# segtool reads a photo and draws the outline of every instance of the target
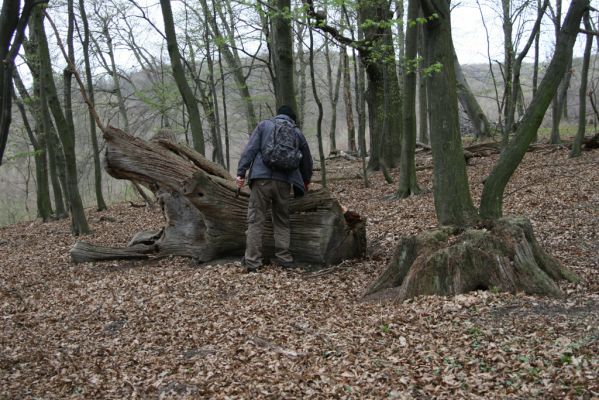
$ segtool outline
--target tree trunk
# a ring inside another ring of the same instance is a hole
[[[436,212],[438,221],[442,225],[453,225],[462,226],[470,224],[478,218],[470,195],[459,127],[455,72],[454,67],[454,51],[452,43],[449,4],[444,0],[432,0],[431,9],[423,9],[426,18],[436,13],[438,16],[425,24],[425,39],[426,47],[425,68],[439,62],[442,66],[439,72],[433,72],[428,78],[427,84],[429,105],[431,113],[430,124],[430,138],[433,156],[434,172],[434,182],[433,186]]]
[[[229,137],[228,116],[227,100],[225,82],[225,77],[223,65],[222,60],[222,53],[219,48],[218,54],[218,58],[219,72],[221,83],[221,93],[223,112],[223,118],[224,124],[223,124],[225,144],[225,149],[226,165],[227,169],[230,169],[230,141]]]
[[[578,130],[570,152],[570,157],[576,157],[580,156],[582,143],[585,134],[586,124],[586,100],[587,92],[588,76],[593,39],[593,34],[587,34],[580,79],[579,100]],[[589,13],[587,12],[584,17],[584,23],[586,31],[591,31],[592,27],[590,21]]]
[[[297,36],[297,50],[296,50],[298,65],[297,72],[299,91],[298,89],[299,101],[299,108],[296,112],[298,117],[298,125],[303,126],[305,120],[306,108],[306,100],[307,86],[306,71],[307,67],[305,58],[304,43],[303,45],[305,25],[305,17],[303,22],[298,21],[296,26]]]
[[[172,65],[173,75],[180,93],[187,109],[192,135],[194,149],[203,155],[205,150],[202,125],[197,101],[186,79],[185,72],[181,60],[181,56],[177,42],[170,0],[160,0],[167,41],[167,47]]]
[[[429,139],[428,125],[429,117],[427,91],[427,81],[420,67],[418,72],[419,86],[418,94],[419,108],[419,141],[424,144],[429,144]],[[418,55],[424,59],[425,54],[425,47],[424,26],[420,25],[418,35]]]
[[[402,118],[403,116],[403,126],[401,152],[399,185],[397,196],[402,199],[420,193],[416,178],[415,153],[416,137],[416,95],[417,73],[416,68],[410,68],[402,73],[404,81],[403,87],[404,93]],[[417,53],[418,25],[411,24],[407,29],[406,33],[405,56],[406,60],[412,60],[416,59]],[[419,10],[419,3],[415,0],[410,0],[408,4],[408,21],[413,21],[417,19]]]
[[[102,191],[102,173],[100,161],[99,148],[97,136],[96,125],[90,110],[89,115],[90,133],[92,145],[94,168],[94,184],[96,199],[96,206],[98,211],[106,210],[107,208]],[[87,94],[92,104],[95,104],[94,92],[91,66],[89,54],[90,37],[89,25],[85,9],[84,0],[79,0],[80,15],[83,25],[83,34],[82,47],[85,66],[85,70],[87,89]]]
[[[392,17],[387,0],[379,0],[373,1],[359,0],[358,5],[358,15],[359,23],[364,25],[364,40],[369,44],[368,55],[363,53],[368,84],[366,99],[368,105],[369,125],[371,140],[369,161],[368,166],[370,170],[378,170],[382,167],[391,168],[395,167],[400,157],[401,137],[401,98],[399,83],[397,78],[393,40],[391,28],[387,23]],[[385,101],[386,99],[389,113],[386,113]],[[379,23],[368,23],[373,21]]]
[[[20,0],[5,0],[0,11],[0,60],[2,64],[0,67],[0,164],[1,166],[3,156],[7,141],[10,126],[12,119],[12,96],[10,95],[11,89],[12,71],[14,67],[14,63],[6,63],[4,62],[9,54],[14,33],[17,29],[20,7]]]
[[[293,40],[291,30],[291,15],[290,0],[276,0],[274,3],[276,9],[271,16],[273,29],[274,53],[274,65],[277,85],[275,89],[277,108],[283,105],[289,105],[296,113],[298,110],[295,94],[295,89],[293,59]]]
[[[560,124],[564,108],[566,106],[567,94],[572,74],[571,64],[572,66],[572,60],[570,60],[564,76],[562,78],[557,93],[554,97],[553,101],[552,118],[552,128],[551,132],[550,143],[555,144],[561,143],[559,124]]]
[[[493,170],[485,182],[481,198],[480,215],[486,219],[498,218],[502,216],[503,194],[507,183],[521,161],[541,124],[546,111],[553,98],[568,67],[572,58],[572,49],[574,45],[582,16],[589,6],[589,0],[573,0],[566,17],[552,59],[540,84],[536,95],[533,99],[520,123],[513,139],[506,148]]]
[[[352,51],[354,64],[355,86],[358,120],[358,144],[360,156],[364,159],[368,153],[366,138],[366,98],[365,93],[366,93],[365,70],[364,63],[362,57],[356,54],[355,48]]]
[[[83,206],[78,187],[78,179],[74,131],[70,127],[66,119],[58,99],[57,92],[52,74],[52,68],[48,46],[43,24],[43,15],[41,10],[35,9],[32,15],[32,26],[38,45],[42,85],[42,89],[47,96],[48,105],[53,115],[65,158],[67,194],[71,217],[71,227],[72,233],[76,236],[89,233],[89,227],[85,215]]]
[[[540,27],[536,32],[534,42],[534,55],[533,68],[532,89],[532,93],[533,97],[535,96],[538,88],[539,65],[540,45],[540,37],[541,31]],[[537,0],[537,19],[542,18],[542,13],[541,0]]]
[[[552,127],[550,139],[550,143],[554,144],[558,144],[560,140],[559,135],[559,124],[561,117],[561,111],[559,103],[559,95],[554,95],[552,102]],[[556,44],[558,42],[560,33],[561,26],[562,6],[562,0],[556,0],[555,8],[555,12],[553,20]],[[564,79],[562,75],[560,82]]]
[[[490,135],[490,125],[486,116],[476,98],[473,94],[471,89],[464,75],[456,55],[454,55],[456,79],[457,83],[457,95],[462,106],[466,111],[474,128],[476,137],[480,139],[488,138]]]
[[[400,61],[397,66],[397,72],[398,82],[403,83],[403,69],[401,63],[406,60],[405,54],[406,40],[404,29],[405,24],[404,17],[404,0],[394,0],[396,13],[396,19],[400,22],[397,26],[396,44],[397,48],[398,58]],[[403,91],[399,94],[403,96]],[[409,22],[409,16],[408,19]]]
[[[356,135],[354,119],[351,85],[349,59],[346,46],[341,46],[341,55],[343,62],[342,69],[343,67],[343,94],[346,113],[347,133],[347,151],[351,153],[355,153],[357,148],[356,143]]]
[[[45,96],[40,96],[42,127],[47,136],[46,139],[46,145],[48,153],[50,178],[52,184],[53,194],[55,205],[55,214],[56,218],[61,219],[68,217],[68,199],[66,173],[66,161],[60,144],[60,140],[53,125]]]
[[[179,255],[193,258],[202,262],[234,256],[240,256],[244,253],[247,209],[249,192],[245,187],[237,197],[235,181],[223,167],[207,160],[197,152],[163,139],[148,142],[131,136],[118,129],[110,127],[103,132],[106,143],[106,169],[114,178],[134,180],[152,188],[160,202],[165,216],[165,227],[158,232],[142,232],[133,238],[126,249],[109,248],[78,242],[70,252],[74,262],[96,261],[125,258],[146,258],[156,256]],[[320,266],[337,263],[344,259],[362,256],[365,251],[365,223],[353,213],[344,214],[340,205],[327,190],[313,191],[291,202],[291,251],[299,263]],[[274,257],[274,243],[272,239],[272,227],[267,223],[264,240],[266,258]]]
[[[337,106],[339,98],[340,86],[343,60],[341,54],[339,54],[339,59],[335,79],[333,82],[332,71],[332,67],[330,57],[329,40],[327,39],[325,46],[325,56],[327,63],[327,69],[328,91],[331,110],[331,117],[329,133],[329,154],[333,155],[338,153],[336,141],[337,111]]]
[[[512,74],[513,51],[512,35],[513,25],[511,12],[512,0],[501,0],[503,13],[502,17],[503,21],[504,47],[504,63],[503,67],[504,83],[504,102],[503,106],[505,125],[502,134],[502,142],[505,147],[509,141],[509,136],[513,129],[513,124],[508,121],[508,116],[513,106],[512,101],[512,93],[513,89]]]

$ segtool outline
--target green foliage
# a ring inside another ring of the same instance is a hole
[[[360,23],[360,28],[364,30],[371,29],[377,29],[382,30],[389,29],[393,27],[402,25],[402,21],[397,19],[380,20],[378,21],[370,19],[366,19],[361,25]]]
[[[443,67],[443,64],[439,62],[436,62],[427,67],[422,70],[423,77],[427,77],[433,74],[441,72]]]
[[[38,156],[38,155],[42,154],[44,150],[36,150],[32,151],[22,151],[6,157],[6,162],[15,161],[15,160]]]
[[[434,13],[428,17],[419,17],[413,20],[408,20],[408,27],[412,28],[413,27],[417,25],[423,25],[431,21],[438,19],[438,14]]]

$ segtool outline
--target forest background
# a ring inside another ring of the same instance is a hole
[[[192,144],[191,131],[184,104],[173,77],[165,39],[160,5],[156,3],[114,0],[85,2],[90,31],[90,64],[97,108],[102,119],[146,140],[163,128],[171,129],[177,141]],[[242,68],[258,119],[272,117],[275,101],[267,41],[268,33],[260,3],[231,0],[216,7],[210,3],[172,2],[174,18],[183,58],[194,70],[195,96],[199,98],[208,155],[215,157],[211,123],[227,143],[225,164],[232,172],[250,130],[233,68],[227,61],[219,41],[226,40]],[[466,1],[454,4],[452,13],[455,48],[471,90],[489,120],[497,126],[501,121],[504,57],[501,1]],[[356,87],[355,53],[315,30],[316,47],[315,52],[316,84],[324,109],[324,154],[329,154],[338,150],[349,151],[347,107],[345,100],[342,51],[349,55],[348,84],[352,91]],[[14,105],[12,126],[0,175],[0,227],[40,215],[36,206],[37,183],[34,164],[36,153],[18,108]],[[77,89],[74,85],[71,90],[79,188],[84,206],[93,207],[97,203],[94,156],[87,109]],[[298,4],[293,4],[297,19],[293,26],[297,91],[301,106],[302,128],[313,149],[317,149],[316,128],[317,106],[310,92],[310,74],[306,73],[307,58],[306,27]],[[574,57],[563,107],[562,129],[563,135],[573,135],[579,111],[579,92],[582,58]],[[512,1],[513,49],[521,47],[532,27],[538,3],[527,1]],[[139,190],[127,182],[113,179],[101,169],[103,197],[107,203],[139,199]],[[553,50],[556,4],[550,7],[542,23],[538,49],[540,76]],[[55,82],[61,97],[66,93],[62,76],[66,63],[58,48],[55,35],[46,27]],[[401,60],[403,34],[406,24],[405,5],[395,1],[391,7],[396,57]],[[344,31],[351,32],[355,14],[344,6],[322,3],[331,21],[337,21]],[[533,90],[534,55],[532,50],[522,65],[521,82],[523,104],[530,102]],[[52,1],[47,11],[56,24],[63,40],[68,36],[67,1]],[[83,26],[76,9],[74,50],[77,67],[82,73],[85,69],[82,53]],[[25,51],[17,57],[18,70],[27,89],[32,93],[32,80]],[[593,97],[598,78],[597,57],[592,55],[589,76],[589,91]],[[355,126],[359,126],[359,94],[355,91],[350,116]],[[546,140],[553,119],[550,108],[541,129],[541,140]],[[223,32],[217,39],[213,28],[206,29],[205,18],[212,18]],[[473,133],[466,114],[462,112],[462,130],[465,135]],[[581,56],[584,36],[580,34],[573,54]],[[596,127],[597,117],[589,113],[588,123]],[[216,119],[212,124],[206,114],[215,111]],[[104,148],[103,139],[98,135],[98,152]],[[343,24],[344,8],[350,24]],[[402,73],[403,64],[398,62],[398,74]]]

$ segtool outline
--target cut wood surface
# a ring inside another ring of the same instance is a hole
[[[106,170],[115,178],[132,180],[147,187],[154,193],[160,204],[166,221],[164,228],[158,232],[140,234],[138,240],[132,240],[128,248],[109,248],[78,242],[71,251],[72,260],[76,262],[139,258],[173,255],[191,257],[200,262],[205,262],[223,257],[243,255],[245,245],[246,217],[250,190],[245,186],[238,195],[235,181],[223,167],[208,160],[194,150],[162,138],[146,141],[132,136],[116,128],[109,127],[103,132],[107,143],[106,154]],[[291,200],[291,249],[297,263],[321,266],[338,263],[345,259],[363,256],[366,248],[365,222],[354,213],[346,212],[327,189],[309,191],[306,196]],[[270,259],[275,252],[270,219],[268,217],[264,235],[265,259]]]

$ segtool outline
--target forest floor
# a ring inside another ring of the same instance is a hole
[[[335,180],[329,185],[343,204],[367,218],[368,256],[318,273],[267,267],[257,274],[245,274],[238,263],[196,266],[190,260],[176,257],[143,262],[113,262],[73,265],[68,254],[76,239],[69,234],[69,221],[23,223],[0,229],[0,398],[159,398],[170,397],[249,398],[565,398],[598,398],[599,390],[599,151],[585,152],[581,158],[570,159],[566,148],[549,147],[527,155],[506,190],[505,213],[529,216],[539,241],[546,249],[583,278],[580,284],[562,284],[566,297],[559,300],[516,294],[477,292],[452,298],[420,297],[401,303],[363,301],[364,292],[385,268],[400,237],[435,227],[430,168],[417,172],[423,194],[406,200],[391,200],[397,184],[387,185],[379,172],[370,178],[371,188],[365,190],[362,179]],[[87,211],[94,232],[83,239],[98,244],[125,245],[137,230],[158,228],[163,222],[159,211],[119,204],[104,212]],[[477,203],[482,183],[497,157],[473,158],[467,172]],[[361,163],[338,159],[329,161],[329,177],[357,177]],[[420,153],[416,160],[420,167],[431,166],[430,154]]]

